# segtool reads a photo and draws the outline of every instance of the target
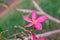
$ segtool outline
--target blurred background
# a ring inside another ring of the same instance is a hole
[[[35,9],[33,5],[31,0],[0,0],[0,32],[7,30],[9,30],[12,35],[14,31],[14,27],[15,25],[18,26],[19,25],[23,27],[24,26],[28,24],[28,22],[24,21],[24,18],[23,20],[22,15],[27,15],[25,16],[31,17],[31,14],[26,13],[26,14],[22,12],[19,12],[14,9],[15,7],[23,9],[31,9],[31,10]],[[55,18],[56,18],[60,20],[60,0],[35,0],[44,11],[48,14]],[[58,29],[60,29],[60,24],[58,24],[50,20],[47,20],[47,21],[43,23],[43,30],[41,31],[37,31],[36,29],[34,33],[37,34],[46,32]],[[47,40],[60,40],[60,33],[56,34],[55,34],[47,37]],[[0,38],[5,38],[9,36],[9,34],[7,33],[3,33],[2,37],[1,35]],[[22,32],[24,30],[16,29],[16,33]],[[26,28],[29,30],[33,29],[33,27],[29,27],[31,28]],[[38,14],[38,16],[39,16],[39,15]]]

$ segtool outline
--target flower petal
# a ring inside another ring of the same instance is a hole
[[[29,24],[24,27],[29,27],[33,25],[32,23]]]
[[[32,13],[32,20],[35,20],[36,18],[36,10],[33,10]]]
[[[42,37],[38,40],[46,40],[46,38],[44,37]]]
[[[23,16],[24,20],[30,22],[31,22],[31,19],[26,16]]]
[[[48,18],[45,16],[40,16],[37,20],[37,21],[43,23],[41,22],[45,22]]]
[[[36,38],[35,34],[31,34],[31,40],[36,40]]]
[[[42,30],[42,24],[41,23],[37,23],[34,25],[35,29],[40,30]]]

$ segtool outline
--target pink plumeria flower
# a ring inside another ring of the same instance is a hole
[[[42,23],[46,21],[48,18],[45,16],[39,16],[41,17],[37,18],[36,10],[33,10],[32,13],[32,19],[28,18],[27,16],[23,16],[24,20],[29,21],[27,22],[31,22],[29,24],[24,27],[31,27],[33,25],[35,29],[40,30],[42,30]]]
[[[37,39],[35,35],[36,34],[31,34],[31,40],[37,40]],[[38,39],[40,40],[46,40],[46,38],[45,37],[41,37],[41,38]]]
[[[36,40],[36,38],[35,34],[31,34],[31,40]]]
[[[46,40],[46,38],[44,37],[42,37],[38,40]]]

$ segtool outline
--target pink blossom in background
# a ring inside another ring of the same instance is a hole
[[[39,16],[41,17],[37,18],[36,10],[32,10],[32,19],[28,18],[27,16],[23,16],[24,20],[28,21],[30,23],[24,27],[29,27],[34,26],[34,28],[38,30],[42,30],[42,23],[46,21],[48,18],[45,16]]]
[[[35,34],[31,34],[31,40],[37,40]],[[46,40],[46,38],[44,37],[40,37],[39,40]]]
[[[44,37],[42,37],[38,40],[46,40],[46,38]]]
[[[35,34],[31,34],[31,40],[36,40],[36,38]]]

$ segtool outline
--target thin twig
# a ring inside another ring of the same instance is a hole
[[[16,33],[16,26],[14,29],[14,33],[15,35],[14,36],[15,40],[17,40]]]
[[[4,31],[0,33],[2,34],[6,32],[8,32],[8,30]]]
[[[14,34],[6,38],[7,39],[8,39],[15,36],[15,35],[19,35],[21,33],[17,33],[15,34]]]
[[[15,27],[23,30],[26,32],[33,33],[29,30],[25,29],[26,28],[19,26],[17,26]]]

